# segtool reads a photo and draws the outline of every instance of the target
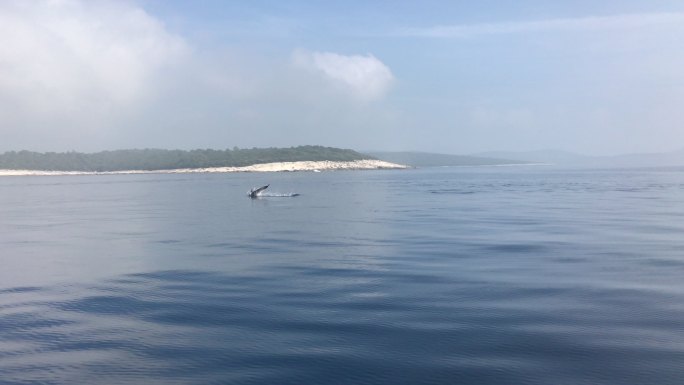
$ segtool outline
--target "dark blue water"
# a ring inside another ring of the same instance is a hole
[[[0,384],[627,384],[684,384],[684,169],[562,171],[541,167],[519,167],[316,173],[11,177],[0,179]],[[273,193],[302,193],[299,197],[250,200],[244,195],[250,187],[270,183]]]

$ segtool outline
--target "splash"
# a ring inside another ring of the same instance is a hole
[[[263,192],[263,193],[258,194],[258,197],[295,197],[300,195],[302,194],[296,193],[267,193]]]

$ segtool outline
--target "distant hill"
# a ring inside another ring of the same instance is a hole
[[[240,167],[263,163],[301,161],[349,161],[374,158],[352,150],[318,146],[301,146],[287,148],[263,148],[241,149],[237,148],[222,150],[202,149],[186,151],[182,150],[142,149],[106,151],[94,153],[83,153],[75,152],[57,153],[53,152],[43,153],[27,151],[13,151],[0,154],[0,169],[22,170],[69,171],[93,171],[98,172],[132,170],[163,170],[189,168],[228,167]]]
[[[504,159],[496,157],[472,156],[455,155],[434,153],[418,152],[370,152],[369,154],[378,159],[394,163],[402,164],[417,167],[461,166],[478,166],[495,165],[516,164],[527,163],[529,162],[509,159]]]
[[[536,151],[519,152],[511,151],[486,152],[473,154],[473,156],[496,157],[512,157],[523,161],[537,163],[560,164],[575,164],[585,162],[588,157],[564,151],[556,150],[540,150]]]
[[[552,164],[562,166],[585,167],[655,167],[678,166],[684,166],[684,150],[661,153],[628,154],[611,156],[587,156],[564,151],[546,150],[541,151],[519,152],[489,152],[474,154],[475,156],[508,157],[512,157],[526,161]]]

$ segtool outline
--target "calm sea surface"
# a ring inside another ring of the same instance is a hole
[[[314,173],[0,177],[0,384],[593,384],[684,384],[684,169],[616,170],[560,170],[544,167],[503,167]],[[246,198],[248,188],[268,183],[272,193],[301,193],[296,197]]]

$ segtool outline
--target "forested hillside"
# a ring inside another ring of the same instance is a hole
[[[68,152],[62,153],[49,152],[45,153],[26,151],[13,151],[0,154],[0,169],[14,169],[60,171],[94,171],[98,172],[128,170],[163,170],[184,168],[237,167],[263,163],[299,161],[349,161],[363,159],[373,159],[373,157],[359,153],[353,150],[319,146],[300,146],[287,148],[262,148],[242,149],[236,148],[223,150],[201,149],[187,151],[181,150],[148,149],[136,150],[120,150],[91,153]]]

